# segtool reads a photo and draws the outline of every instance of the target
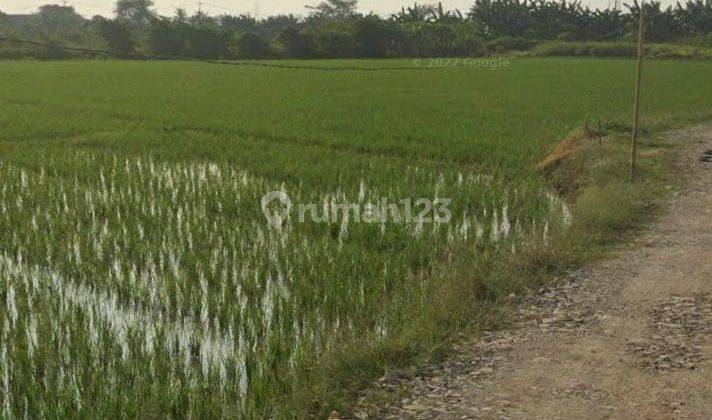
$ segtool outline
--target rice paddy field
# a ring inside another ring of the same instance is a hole
[[[557,141],[588,120],[625,131],[632,111],[634,63],[627,60],[513,59],[508,67],[489,69],[452,66],[430,70],[330,71],[227,66],[180,62],[0,62],[0,417],[217,417],[244,418],[284,416],[278,405],[294,391],[296,376],[331,352],[385,341],[409,326],[404,314],[430,305],[427,284],[441,250],[462,245],[486,254],[514,253],[525,240],[543,245],[576,217],[533,167]],[[712,62],[652,61],[646,64],[643,102],[644,128],[650,130],[677,126],[712,118]],[[451,220],[411,219],[358,222],[344,212],[326,220],[301,220],[292,212],[278,227],[268,224],[260,200],[270,190],[287,194],[293,203],[312,203],[323,216],[341,205],[448,199]],[[406,67],[410,61],[330,61],[325,66]]]

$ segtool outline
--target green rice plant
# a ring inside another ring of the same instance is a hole
[[[435,337],[464,322],[470,297],[472,306],[489,304],[514,287],[515,279],[483,278],[461,295],[443,270],[449,259],[475,255],[472,271],[485,277],[485,266],[511,260],[534,247],[544,248],[572,223],[571,211],[533,167],[555,141],[593,115],[615,126],[628,113],[633,73],[627,61],[514,59],[510,68],[495,71],[460,67],[434,71],[333,72],[229,67],[177,62],[0,63],[0,305],[0,406],[4,417],[43,416],[258,417],[285,416],[301,382],[335,354],[382,348],[402,349],[401,341],[425,328]],[[652,130],[709,117],[709,62],[650,62],[645,124]],[[347,206],[448,198],[451,221],[397,219],[364,223],[337,209]],[[267,192],[281,192],[295,204],[312,203],[315,216],[302,221],[296,209],[274,227],[267,222],[260,202]],[[579,201],[582,216],[610,222],[611,230],[625,222],[593,211],[597,196]],[[388,361],[408,355],[394,349]],[[402,66],[397,60],[379,64]],[[449,304],[454,313],[443,316]]]

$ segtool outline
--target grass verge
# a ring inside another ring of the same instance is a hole
[[[553,280],[566,272],[601,258],[628,241],[659,212],[675,185],[673,163],[677,150],[664,134],[648,135],[640,144],[639,175],[635,183],[628,182],[629,137],[622,133],[607,136],[599,141],[591,130],[585,129],[571,136],[577,142],[573,153],[566,153],[563,159],[549,159],[551,164],[541,169],[551,185],[572,205],[573,223],[567,230],[553,233],[545,245],[538,241],[527,242],[513,255],[510,250],[455,249],[444,252],[439,265],[431,274],[429,284],[431,301],[424,307],[417,304],[408,315],[408,327],[387,340],[372,346],[363,346],[357,339],[343,350],[329,354],[322,364],[307,367],[291,393],[284,395],[275,416],[283,418],[325,418],[333,411],[346,415],[353,415],[355,401],[360,398],[367,400],[365,405],[374,407],[394,401],[399,397],[399,391],[377,391],[369,386],[374,380],[391,372],[408,375],[416,374],[421,368],[446,356],[453,343],[466,337],[476,337],[481,331],[506,327],[512,313],[511,294],[519,294]]]
[[[632,42],[572,42],[550,41],[538,44],[532,49],[527,51],[527,55],[539,57],[587,57],[632,58],[637,57],[637,44]],[[706,47],[671,44],[648,44],[645,48],[646,57],[650,59],[706,60],[712,59],[712,50]]]

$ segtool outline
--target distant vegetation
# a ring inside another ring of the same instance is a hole
[[[357,12],[357,0],[328,0],[315,6],[308,6],[306,16],[280,15],[259,19],[249,15],[209,16],[201,12],[190,16],[181,8],[172,16],[160,16],[154,12],[152,0],[119,0],[112,20],[97,15],[88,21],[69,6],[43,5],[36,14],[22,16],[0,15],[0,36],[30,39],[45,43],[107,50],[116,55],[145,54],[210,58],[351,58],[481,56],[519,50],[527,50],[544,41],[630,42],[635,39],[636,23],[640,8],[637,1],[623,8],[591,9],[577,2],[542,0],[476,0],[469,10],[445,10],[442,5],[413,4],[386,18],[371,14],[365,15]],[[650,42],[691,44],[699,46],[712,46],[712,0],[696,0],[664,8],[658,0],[644,4],[648,22],[646,36]],[[69,53],[43,48],[32,48],[7,42],[0,44],[0,58],[65,58]],[[594,48],[586,53],[602,52]],[[559,46],[556,51],[566,51]],[[612,55],[620,55],[620,49]]]

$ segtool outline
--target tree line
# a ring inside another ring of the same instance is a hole
[[[357,11],[357,0],[328,0],[308,8],[306,16],[278,15],[258,19],[250,15],[230,15],[210,16],[201,12],[191,15],[179,8],[172,17],[154,13],[152,0],[120,0],[116,2],[115,17],[110,19],[100,16],[85,20],[71,6],[49,5],[40,7],[38,13],[20,18],[0,13],[0,34],[29,38],[47,43],[106,49],[117,55],[145,54],[205,58],[348,58],[481,56],[496,52],[529,49],[533,43],[543,40],[574,41],[630,41],[634,39],[640,6],[636,0],[622,8],[592,9],[576,2],[545,0],[476,0],[468,11],[445,10],[441,4],[413,4],[385,18],[374,14],[362,14]],[[701,42],[712,45],[712,0],[691,0],[664,8],[659,1],[645,2],[644,7],[647,19],[646,38],[653,42]]]

